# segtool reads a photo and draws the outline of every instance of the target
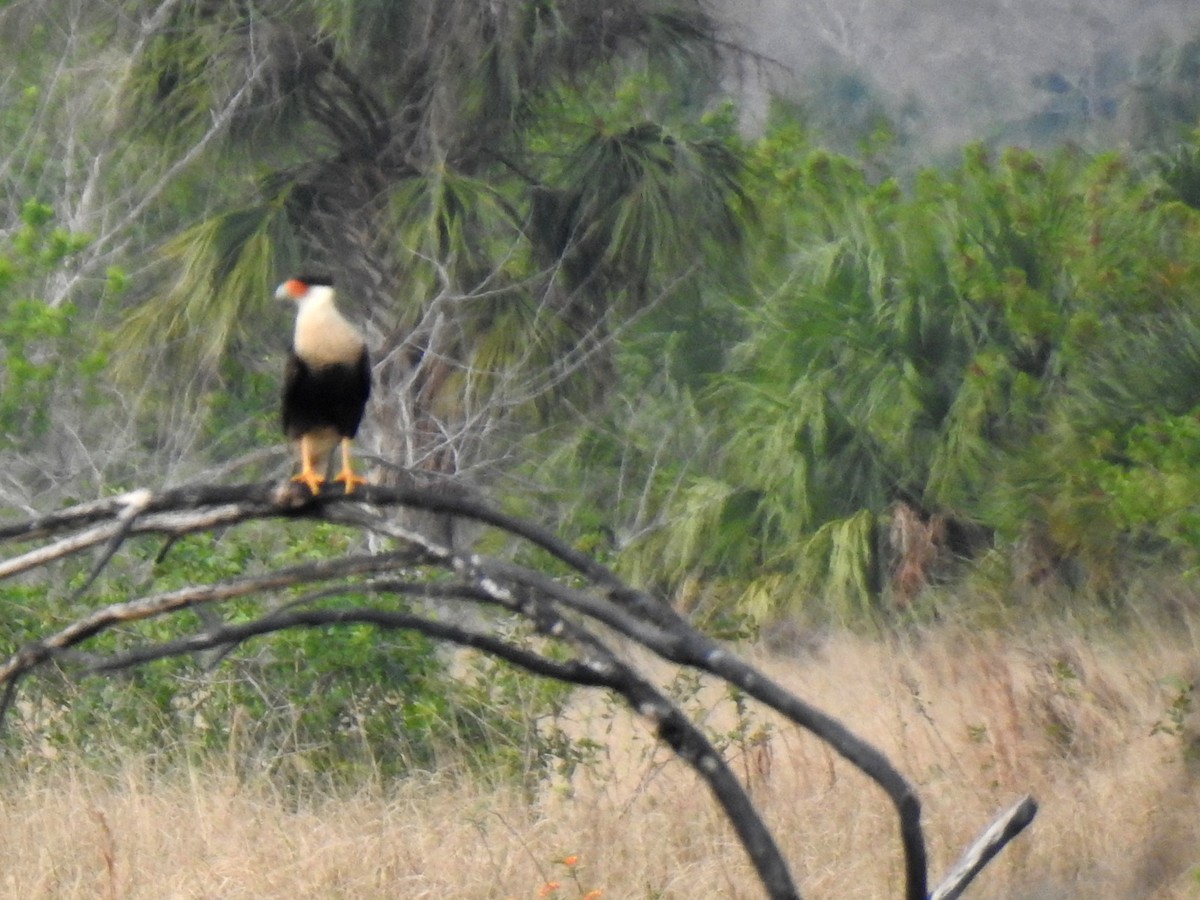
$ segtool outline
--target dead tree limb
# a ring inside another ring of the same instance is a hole
[[[917,795],[906,779],[881,752],[693,627],[667,604],[624,583],[613,571],[538,525],[506,514],[463,494],[418,487],[366,487],[348,497],[333,489],[314,499],[296,485],[253,484],[227,486],[191,486],[154,492],[145,489],[27,519],[0,524],[0,544],[37,545],[0,562],[0,578],[16,576],[94,547],[103,547],[75,597],[82,598],[132,534],[160,534],[172,541],[185,534],[267,518],[306,518],[362,528],[395,542],[393,552],[354,555],[142,596],[100,607],[53,632],[31,638],[0,665],[0,727],[21,679],[51,660],[96,671],[127,669],[154,660],[237,644],[282,630],[368,624],[382,630],[410,630],[450,643],[476,648],[540,676],[576,685],[611,689],[654,725],[657,735],[706,782],[737,834],[770,898],[800,897],[776,842],[725,761],[695,724],[601,634],[633,641],[665,660],[719,677],[821,739],[880,786],[896,808],[905,865],[905,896],[911,900],[927,898],[927,857]],[[444,597],[501,608],[530,622],[539,633],[569,651],[572,658],[561,660],[492,635],[408,613],[361,607],[314,608],[315,601],[350,592],[375,596]],[[171,616],[179,611],[240,597],[260,596],[307,585],[317,588],[238,625],[215,622],[192,634],[101,656],[80,649],[92,637],[120,623]],[[576,573],[569,583],[531,567],[446,546],[405,524],[397,510],[419,510],[471,520],[529,543]],[[983,837],[956,872],[937,896],[952,897],[1031,819],[1037,806],[1028,798]],[[444,570],[453,580],[434,584],[411,578],[412,568]]]
[[[971,882],[1003,847],[1032,822],[1037,810],[1037,803],[1031,796],[1026,795],[997,818],[964,853],[955,867],[931,895],[931,900],[956,900]]]

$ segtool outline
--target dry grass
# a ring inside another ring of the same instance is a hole
[[[437,776],[349,793],[296,796],[268,783],[246,783],[215,766],[162,774],[130,760],[117,775],[103,776],[63,761],[36,775],[11,776],[0,789],[0,895],[17,898],[534,898],[550,880],[562,885],[552,896],[578,898],[599,887],[607,898],[761,897],[742,852],[695,777],[656,748],[640,724],[588,694],[576,712],[576,727],[606,741],[610,749],[568,784],[554,785],[532,804],[517,793]],[[942,873],[991,816],[1029,790],[1042,805],[1033,826],[984,873],[972,897],[1200,898],[1200,773],[1188,765],[1188,739],[1199,743],[1195,723],[1168,716],[1180,679],[1197,677],[1198,641],[1186,628],[1090,642],[1066,633],[1020,638],[947,628],[892,645],[839,634],[798,657],[758,655],[769,672],[885,749],[920,787],[935,874]],[[783,842],[806,897],[895,897],[900,863],[894,818],[881,793],[819,744],[756,713],[745,736],[728,750]],[[723,733],[738,724],[731,703],[709,686],[686,700],[692,710],[708,710],[708,727]],[[1170,725],[1175,733],[1154,733],[1156,722]],[[574,870],[560,860],[579,854]]]

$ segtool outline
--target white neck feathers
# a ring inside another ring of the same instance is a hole
[[[330,287],[314,286],[298,301],[294,337],[294,351],[309,366],[325,366],[333,364],[354,364],[362,352],[365,343],[361,332],[343,317],[334,304],[334,292]]]

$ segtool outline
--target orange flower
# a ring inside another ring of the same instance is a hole
[[[593,889],[583,896],[582,900],[598,900],[603,894],[603,890],[599,889]]]
[[[556,891],[561,887],[560,883],[556,881],[550,881],[543,884],[539,891],[538,897],[547,897]]]
[[[576,854],[566,856],[562,859],[562,863],[568,867],[575,867],[579,861],[579,856]]]

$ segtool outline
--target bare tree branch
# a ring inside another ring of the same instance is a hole
[[[99,608],[56,631],[28,641],[0,666],[0,724],[13,701],[18,681],[52,659],[106,672],[215,648],[232,648],[254,637],[290,629],[365,624],[384,630],[402,629],[482,651],[538,675],[581,686],[609,688],[652,723],[658,736],[702,777],[734,827],[770,898],[800,896],[774,839],[731,770],[700,729],[600,633],[647,648],[662,659],[708,673],[737,688],[818,737],[881,787],[896,808],[905,860],[905,896],[914,900],[927,898],[927,859],[918,799],[911,785],[883,754],[833,718],[795,696],[717,642],[697,631],[668,605],[624,583],[612,570],[537,524],[510,516],[460,491],[437,487],[366,487],[347,497],[333,488],[314,498],[297,485],[288,483],[221,486],[194,485],[155,492],[144,490],[0,525],[0,543],[50,542],[0,562],[0,578],[13,576],[100,544],[105,546],[76,598],[81,598],[131,534],[160,533],[170,538],[205,529],[270,518],[306,518],[361,528],[397,545],[394,551],[353,555],[137,597]],[[228,624],[211,617],[202,631],[105,655],[83,652],[80,645],[117,624],[170,616],[180,610],[255,595],[270,594],[308,585],[319,587],[284,602],[250,622]],[[538,632],[574,654],[565,661],[487,633],[408,612],[358,606],[315,608],[314,604],[348,595],[448,599],[496,606],[531,623]],[[511,561],[460,550],[407,525],[395,511],[413,509],[474,521],[526,542],[577,574],[568,581]],[[954,897],[1032,818],[1037,806],[1029,798],[987,831],[937,896]],[[451,573],[452,580],[425,580],[430,569]]]
[[[528,651],[490,635],[477,632],[449,623],[437,622],[415,614],[370,608],[338,608],[276,611],[256,620],[212,628],[171,641],[142,646],[106,656],[91,657],[85,667],[92,672],[113,672],[131,668],[154,661],[242,643],[256,637],[296,628],[325,628],[342,625],[365,624],[384,630],[409,630],[462,646],[481,650],[538,675],[584,686],[599,686],[607,684],[593,669],[576,661],[558,662]]]
[[[962,858],[941,884],[930,896],[930,900],[956,900],[991,859],[1032,821],[1037,812],[1037,803],[1031,796],[1026,795],[996,819],[964,853]]]
[[[25,674],[50,659],[59,651],[70,648],[115,625],[157,617],[199,604],[217,602],[290,586],[369,572],[399,561],[412,562],[412,553],[391,554],[355,556],[292,567],[261,576],[246,577],[213,584],[203,584],[103,607],[48,636],[24,646],[6,662],[0,665],[0,682]]]

